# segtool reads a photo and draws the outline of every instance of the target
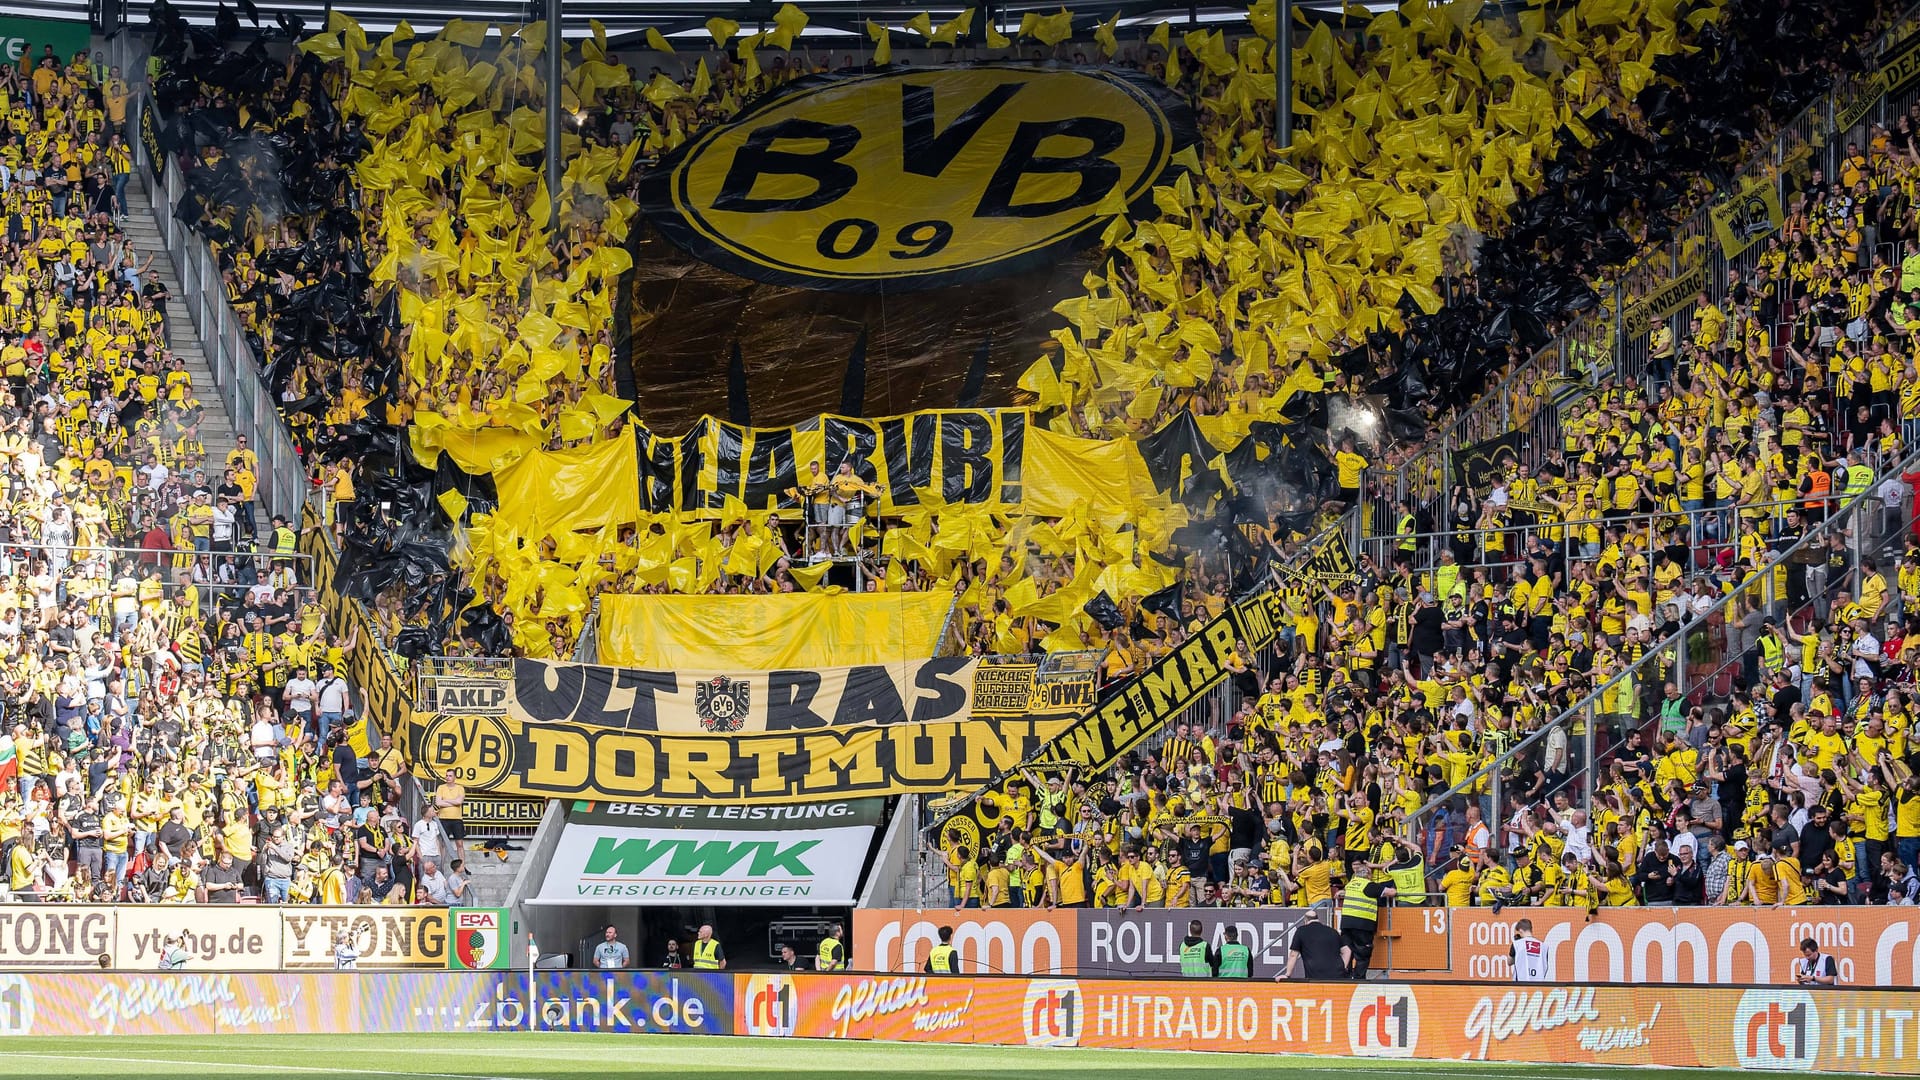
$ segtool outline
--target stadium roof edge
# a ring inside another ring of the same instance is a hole
[[[705,37],[704,23],[714,15],[736,20],[749,31],[768,25],[781,0],[563,0],[563,31],[569,39],[588,36],[590,19],[600,21],[614,47],[635,47],[648,27],[670,36]],[[322,26],[330,9],[355,18],[372,34],[386,33],[404,19],[418,32],[431,33],[452,18],[518,24],[541,18],[546,4],[521,0],[335,0],[257,0],[264,28],[272,28],[272,16],[283,11],[303,18],[311,30]],[[960,0],[857,2],[853,0],[807,0],[798,4],[811,19],[803,38],[817,38],[832,48],[850,33],[863,33],[868,19],[899,30],[907,19],[924,11],[940,22],[970,5]],[[1122,26],[1138,21],[1217,26],[1241,23],[1245,5],[1224,5],[1215,0],[1182,5],[1164,0],[1121,0]],[[0,15],[63,19],[91,19],[98,29],[103,7],[123,5],[127,26],[138,33],[147,23],[146,5],[138,0],[0,0]],[[1114,0],[1008,0],[992,7],[997,24],[1010,32],[1026,13],[1054,14],[1063,8],[1075,14],[1075,37],[1084,36],[1116,11]],[[177,11],[194,24],[211,25],[224,0],[170,0]],[[1295,5],[1309,20],[1338,22],[1345,17],[1339,0],[1295,0]],[[1383,0],[1371,0],[1361,5],[1376,13],[1400,6]],[[1504,11],[1527,5],[1515,0],[1500,0],[1487,6]]]

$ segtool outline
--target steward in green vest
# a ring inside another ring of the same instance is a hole
[[[285,517],[276,514],[272,520],[272,552],[277,557],[290,557],[296,553],[297,533],[289,526]]]
[[[1251,949],[1238,941],[1238,931],[1235,926],[1229,925],[1224,928],[1224,943],[1220,946],[1218,971],[1219,977],[1241,979],[1250,978],[1251,958]]]
[[[1186,978],[1213,978],[1219,973],[1220,954],[1211,947],[1203,936],[1203,924],[1198,920],[1191,920],[1189,926],[1188,936],[1181,942],[1180,959],[1181,977]]]
[[[951,944],[954,930],[951,926],[941,926],[938,931],[940,942],[931,949],[924,967],[925,972],[929,974],[958,974],[957,951]]]

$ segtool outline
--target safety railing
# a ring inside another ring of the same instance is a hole
[[[261,376],[260,362],[248,341],[244,323],[228,303],[224,276],[209,244],[175,219],[175,210],[186,189],[184,175],[171,156],[163,164],[163,182],[155,184],[145,140],[136,136],[130,140],[147,200],[164,245],[179,275],[182,294],[171,301],[186,311],[198,335],[218,393],[236,434],[247,437],[258,458],[259,497],[270,513],[297,520],[306,492],[307,482],[301,458],[272,395]],[[135,134],[141,130],[142,113],[152,105],[144,95],[135,101],[128,120]]]
[[[1525,571],[1532,557],[1529,548],[1536,537],[1557,545],[1556,561],[1564,562],[1569,578],[1575,568],[1604,561],[1610,544],[1634,544],[1645,558],[1669,546],[1685,546],[1697,557],[1703,552],[1710,563],[1729,551],[1737,559],[1754,538],[1759,522],[1778,527],[1796,510],[1812,521],[1841,503],[1842,495],[1832,493],[1709,508],[1635,512],[1594,517],[1561,518],[1545,505],[1508,503],[1506,518],[1519,523],[1492,526],[1473,521],[1460,528],[1367,537],[1360,552],[1378,569],[1390,568],[1396,559],[1407,557],[1412,569],[1429,572],[1441,565],[1443,555],[1453,553],[1463,584],[1472,584],[1474,571],[1485,570],[1488,581],[1501,582],[1509,571]]]
[[[1425,843],[1441,825],[1438,815],[1464,800],[1479,802],[1484,820],[1494,829],[1504,828],[1509,792],[1504,790],[1508,768],[1518,762],[1539,763],[1528,774],[1543,779],[1522,794],[1531,802],[1549,794],[1565,792],[1592,818],[1596,759],[1641,724],[1654,690],[1671,681],[1684,696],[1688,692],[1690,667],[1699,666],[1710,672],[1739,657],[1742,639],[1731,636],[1727,628],[1751,617],[1759,619],[1784,615],[1788,600],[1778,584],[1804,552],[1828,547],[1834,535],[1845,537],[1852,566],[1883,544],[1896,540],[1904,530],[1887,527],[1882,496],[1872,488],[1844,501],[1842,508],[1711,604],[1686,611],[1677,630],[1647,645],[1641,657],[1421,807],[1407,822],[1408,834]],[[1920,454],[1913,454],[1897,467],[1902,474],[1920,466]]]

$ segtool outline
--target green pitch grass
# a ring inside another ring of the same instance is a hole
[[[595,1080],[699,1076],[955,1080],[1166,1080],[1167,1076],[1216,1079],[1286,1074],[1289,1080],[1352,1080],[1386,1071],[1381,1062],[1316,1058],[1112,1050],[943,1047],[731,1037],[476,1033],[472,1034],[98,1038],[25,1037],[0,1040],[0,1076],[34,1077],[38,1080],[186,1077],[216,1080],[415,1078],[422,1080]],[[1547,1066],[1393,1062],[1391,1072],[1423,1074],[1419,1080],[1619,1080],[1620,1070]],[[1732,1080],[1733,1072],[1641,1069],[1635,1077],[1665,1080]]]

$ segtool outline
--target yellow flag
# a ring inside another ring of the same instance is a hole
[[[450,521],[458,522],[465,513],[469,500],[457,490],[450,488],[436,497],[436,501],[447,515]]]
[[[1111,58],[1117,54],[1118,48],[1115,33],[1120,13],[1116,10],[1114,14],[1104,23],[1097,26],[1094,31],[1094,39],[1103,57]]]
[[[1148,38],[1148,43],[1164,49],[1170,49],[1170,24],[1163,22],[1156,25]]]
[[[1030,11],[1023,15],[1020,31],[1020,36],[1030,36],[1048,46],[1055,46],[1072,35],[1072,14],[1064,9],[1054,15],[1044,17]]]
[[[675,51],[672,46],[657,28],[649,27],[645,31],[645,39],[649,48],[659,52],[671,53]]]
[[[872,62],[876,65],[885,65],[891,62],[891,50],[890,33],[887,28],[871,20],[866,20],[866,32],[876,42]]]
[[[716,16],[707,20],[705,25],[713,39],[717,48],[724,48],[729,40],[739,32],[739,23],[735,21]]]
[[[964,9],[954,18],[944,23],[931,34],[930,42],[934,44],[954,45],[959,35],[968,31],[971,26],[975,12],[974,8],[969,7]]]
[[[930,38],[933,32],[930,14],[923,11],[908,20],[906,27],[916,32],[923,38]]]
[[[798,8],[791,3],[784,3],[774,16],[775,29],[767,34],[768,41],[783,50],[791,50],[792,41],[808,24],[808,17]]]
[[[691,90],[692,96],[696,99],[704,99],[710,91],[712,83],[710,74],[705,60],[703,57],[698,63],[695,78]]]
[[[812,591],[819,589],[821,581],[830,570],[833,564],[824,560],[818,563],[810,565],[797,564],[790,561],[787,568],[790,576],[805,590]]]
[[[986,28],[986,43],[989,49],[1005,49],[1010,46],[1011,40],[997,29],[992,21],[988,21]]]

